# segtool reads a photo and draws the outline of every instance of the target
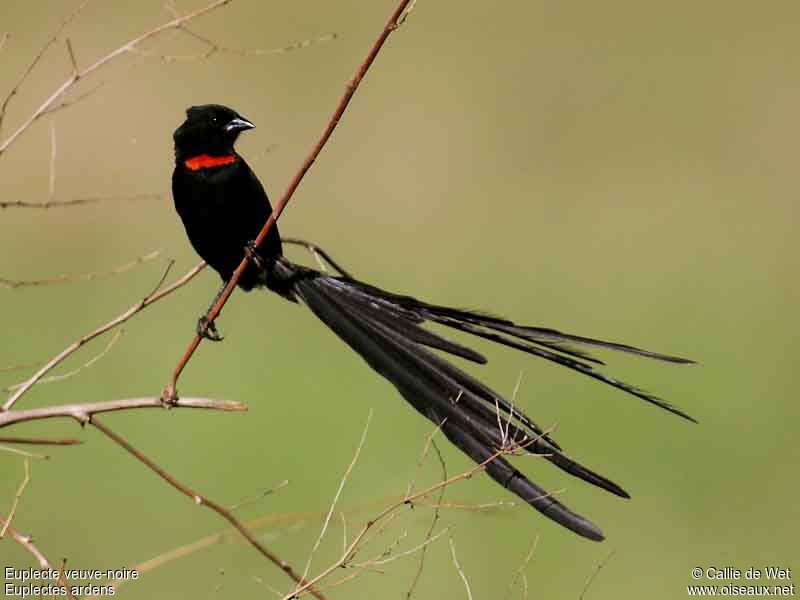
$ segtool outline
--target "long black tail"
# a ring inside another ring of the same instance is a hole
[[[564,471],[621,497],[630,497],[621,487],[569,458],[546,432],[516,407],[488,387],[428,349],[433,348],[479,363],[487,362],[480,353],[420,327],[424,322],[431,321],[521,350],[562,365],[615,387],[692,421],[690,416],[668,403],[637,388],[599,373],[590,363],[603,364],[574,345],[585,345],[603,347],[676,363],[691,363],[686,359],[659,354],[620,344],[566,334],[550,329],[520,326],[506,320],[483,314],[428,304],[408,296],[396,295],[347,277],[333,277],[293,263],[282,257],[274,264],[267,285],[282,295],[302,301],[339,337],[361,356],[372,368],[391,382],[414,408],[437,425],[448,439],[476,462],[482,463],[510,444],[533,454],[541,455]],[[546,516],[584,537],[601,541],[604,536],[597,526],[572,511],[528,479],[502,456],[497,456],[484,466],[488,475]]]

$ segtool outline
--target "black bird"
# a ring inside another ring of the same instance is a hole
[[[291,301],[304,303],[330,329],[365,360],[369,366],[386,378],[417,411],[432,421],[453,444],[479,464],[491,459],[484,468],[490,477],[549,518],[592,541],[605,538],[599,528],[542,490],[497,452],[515,442],[517,450],[541,455],[560,469],[623,498],[630,497],[620,486],[572,460],[541,427],[501,396],[430,349],[434,349],[482,364],[487,361],[480,353],[421,327],[428,321],[517,349],[591,377],[689,420],[695,420],[676,407],[636,387],[600,373],[594,366],[604,364],[580,349],[590,345],[674,363],[692,363],[688,359],[656,353],[621,344],[564,333],[547,328],[516,325],[511,321],[482,313],[430,304],[408,296],[394,294],[357,280],[344,273],[336,277],[289,261],[283,254],[278,228],[274,226],[259,248],[252,243],[273,209],[261,184],[243,158],[233,148],[240,133],[255,126],[229,107],[212,104],[188,108],[185,122],[174,132],[175,166],[172,181],[174,202],[194,250],[227,282],[245,255],[251,259],[238,284],[244,291],[263,286]],[[217,338],[216,330],[201,317],[198,330],[212,339]]]

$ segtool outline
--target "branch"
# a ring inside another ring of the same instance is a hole
[[[323,272],[327,272],[326,263],[334,269],[341,275],[348,279],[353,279],[349,272],[343,269],[340,264],[335,261],[325,250],[315,243],[296,238],[288,238],[282,237],[281,241],[284,244],[297,245],[306,248],[315,259]]]
[[[41,569],[55,570],[52,564],[36,546],[33,542],[32,536],[22,534],[14,528],[10,526],[4,517],[0,517],[0,525],[7,527],[8,533],[10,533],[13,539],[18,543],[35,558]],[[71,593],[69,585],[63,576],[63,569],[58,569],[59,575],[58,580],[59,584],[67,590],[67,597],[71,600],[76,600],[75,596]]]
[[[57,41],[58,37],[61,33],[75,18],[87,4],[89,0],[83,0],[73,12],[64,19],[56,31],[42,47],[29,65],[22,74],[0,105],[0,130],[2,130],[3,121],[8,107],[11,101],[18,92],[22,84],[26,81],[48,49]],[[7,32],[3,38],[0,48],[3,46],[10,36]]]
[[[75,438],[58,438],[54,439],[44,438],[12,437],[8,437],[0,436],[0,443],[19,444],[42,445],[57,445],[61,446],[74,445],[78,445],[83,443],[83,441]]]
[[[339,486],[333,499],[328,513],[325,519],[319,535],[309,555],[303,574],[303,579],[307,578],[312,562],[313,556],[318,549],[326,532],[335,509],[336,505],[348,478],[358,460],[366,439],[373,412],[370,410],[361,438],[353,457],[342,478]]]
[[[48,209],[62,207],[67,207],[111,201],[130,201],[156,199],[161,199],[163,195],[155,193],[144,193],[128,196],[92,196],[80,197],[61,201],[55,200],[43,202],[33,202],[21,200],[0,201],[0,209],[13,208]]]
[[[528,588],[527,575],[525,574],[525,570],[535,554],[539,541],[539,536],[537,535],[534,540],[528,553],[523,560],[522,564],[517,570],[512,578],[508,587],[505,599],[510,598],[514,588],[517,584],[517,582],[521,581],[523,589],[523,599],[527,600],[528,593]]]
[[[120,56],[135,49],[137,45],[165,31],[179,28],[189,21],[231,2],[231,0],[216,0],[204,7],[172,20],[141,34],[97,60],[89,66],[79,71],[73,61],[74,72],[45,99],[37,109],[11,134],[0,145],[0,156],[36,121],[47,113],[80,81]],[[43,49],[23,76],[19,83],[12,91],[12,96],[36,64],[44,52],[55,40],[55,36]],[[10,96],[0,108],[0,118],[4,115]]]
[[[17,280],[0,278],[0,287],[13,289],[21,287],[30,287],[69,282],[80,281],[90,281],[96,279],[120,274],[130,270],[137,266],[153,260],[160,256],[161,250],[155,250],[107,271],[98,271],[72,275],[64,274],[53,277],[30,280]]]
[[[218,53],[233,54],[240,57],[277,55],[307,48],[314,45],[337,39],[337,33],[329,33],[313,38],[296,41],[281,47],[273,48],[266,48],[244,49],[225,46],[195,32],[187,27],[183,26],[178,29],[207,47],[204,52],[197,54],[174,55],[157,53],[147,50],[136,49],[135,52],[141,56],[158,58],[165,63],[180,62],[189,62],[206,60]]]
[[[0,529],[0,539],[4,538],[7,531],[13,520],[20,500],[30,480],[31,471],[30,468],[30,457],[24,457],[24,477],[14,497],[14,499],[6,521]]]
[[[292,592],[284,596],[281,600],[292,600],[297,598],[311,586],[316,585],[322,580],[338,569],[348,565],[359,548],[368,532],[378,524],[393,518],[399,508],[404,506],[413,504],[416,500],[428,496],[442,488],[472,477],[476,473],[484,469],[486,465],[501,456],[512,454],[529,445],[534,444],[544,436],[550,434],[548,429],[541,434],[518,444],[512,441],[510,446],[498,449],[484,461],[475,465],[466,471],[443,480],[422,490],[408,494],[401,499],[385,508],[378,515],[367,521],[358,533],[335,562],[307,582],[304,586],[300,586]]]
[[[447,469],[446,464],[437,444],[433,439],[433,435],[441,430],[441,426],[437,426],[428,439],[425,446],[424,453],[419,462],[421,464],[428,452],[430,447],[434,448],[440,463],[442,474],[441,480],[447,480]],[[422,548],[420,558],[414,578],[405,596],[406,600],[410,600],[422,575],[424,569],[427,550],[427,545]],[[438,498],[433,511],[433,517],[426,534],[426,540],[432,540],[433,533],[440,517],[440,510],[442,506],[442,502],[445,491],[443,486],[439,492]]]
[[[455,547],[452,537],[450,537],[449,542],[451,552],[452,560],[464,584],[466,591],[468,600],[473,600],[471,589],[467,578],[461,566],[458,561],[456,554]]]
[[[607,556],[603,558],[600,562],[596,564],[595,568],[590,574],[587,578],[584,586],[579,597],[579,600],[583,600],[588,590],[596,577],[602,569],[605,566],[615,553],[615,550],[611,550]]]
[[[159,291],[155,291],[115,318],[91,332],[78,339],[49,361],[21,386],[5,403],[0,411],[0,418],[4,416],[1,412],[10,410],[18,399],[25,393],[53,368],[89,341],[118,325],[123,323],[145,308],[183,286],[192,279],[205,267],[205,263],[200,263],[171,285]]]
[[[51,383],[65,380],[76,375],[85,369],[89,368],[109,352],[119,339],[125,330],[121,329],[114,334],[109,342],[103,350],[82,365],[66,373],[45,377],[41,379],[39,383]],[[19,383],[3,388],[3,391],[9,392],[18,389],[23,384]]]
[[[411,0],[400,0],[377,39],[354,75],[347,85],[344,93],[320,138],[291,181],[287,189],[276,205],[271,215],[263,226],[255,240],[256,247],[261,244],[289,202],[305,175],[314,163],[335,129],[364,77],[391,33],[397,29],[398,24]],[[207,315],[208,322],[213,322],[217,317],[235,288],[249,261],[246,255],[233,274],[230,280]],[[173,372],[172,379],[163,394],[167,397],[177,396],[177,382],[183,370],[202,340],[197,334],[190,344]]]
[[[108,412],[149,408],[188,408],[217,410],[229,412],[242,412],[247,411],[247,405],[236,401],[217,400],[205,398],[180,398],[166,405],[160,397],[142,397],[86,403],[69,404],[24,410],[0,412],[0,429],[9,426],[24,422],[47,419],[68,417],[76,420],[82,425],[91,422],[93,415]]]
[[[226,520],[263,556],[280,568],[300,586],[307,590],[319,600],[326,600],[324,596],[313,587],[313,585],[297,574],[289,564],[274,554],[256,539],[254,535],[227,509],[180,482],[160,467],[148,457],[134,447],[126,440],[94,418],[89,422],[104,434],[123,448],[144,464],[171,486],[191,499],[195,504],[208,507]]]

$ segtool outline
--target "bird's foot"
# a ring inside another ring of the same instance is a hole
[[[201,316],[197,323],[196,332],[201,338],[216,342],[221,342],[224,338],[217,330],[213,321],[209,320],[207,316]]]
[[[257,252],[257,247],[254,240],[249,240],[246,244],[244,250],[245,254],[249,261],[257,267],[257,269],[262,270],[264,269],[264,262]]]

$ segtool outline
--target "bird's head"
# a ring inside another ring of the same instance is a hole
[[[202,155],[217,156],[231,155],[234,151],[233,146],[240,133],[245,130],[254,128],[255,125],[232,109],[222,105],[214,104],[191,106],[186,111],[186,119],[175,131],[173,135],[176,158],[180,160]]]

